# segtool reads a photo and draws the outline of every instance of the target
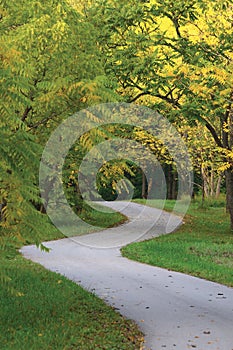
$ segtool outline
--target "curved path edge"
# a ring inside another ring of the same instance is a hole
[[[126,317],[135,320],[145,335],[145,349],[157,350],[161,349],[176,350],[194,349],[201,350],[233,350],[233,289],[222,285],[179,273],[129,260],[121,256],[120,250],[121,240],[117,242],[120,247],[107,247],[103,240],[107,233],[111,235],[112,229],[108,229],[89,236],[94,235],[91,242],[78,242],[80,236],[77,240],[68,238],[44,243],[45,246],[51,249],[49,253],[43,252],[35,246],[25,246],[20,250],[24,257],[40,264],[50,270],[64,275],[100,297]],[[163,212],[159,222],[137,240],[147,239],[165,233],[171,232],[180,219],[174,216],[174,224],[167,228],[167,213]],[[144,225],[142,216],[137,221],[139,205],[132,202],[123,213],[130,218],[128,223],[113,229],[115,238],[115,230],[119,229],[120,234],[127,236],[125,229],[130,222],[140,229],[140,222]],[[158,210],[147,210],[145,220],[154,220],[154,215],[158,215]],[[112,202],[111,207],[116,209],[119,204]]]

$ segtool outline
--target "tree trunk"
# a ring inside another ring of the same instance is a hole
[[[217,181],[217,182],[215,194],[215,197],[218,198],[220,194],[222,180],[222,176],[220,174]]]
[[[214,195],[214,190],[215,186],[214,175],[214,169],[213,164],[211,164],[210,177],[210,194],[213,199]]]
[[[204,205],[205,197],[205,186],[203,176],[202,178],[202,198],[201,207],[205,206]]]
[[[205,172],[204,166],[202,164],[201,171],[202,179],[203,183],[202,181],[203,185],[203,189],[205,197],[207,197],[208,199],[209,195],[209,189],[207,176]]]
[[[146,177],[144,171],[142,171],[142,194],[141,192],[142,198],[146,199],[147,197],[147,191],[146,186],[147,188],[146,184],[147,185]]]
[[[172,181],[172,199],[176,199],[177,195],[176,182],[176,175],[174,171]]]
[[[173,200],[172,195],[172,184],[173,180],[172,167],[170,164],[168,164],[167,169],[167,199],[171,200],[172,198]]]
[[[230,215],[230,226],[233,231],[233,168],[232,159],[226,159],[226,161],[230,163],[230,167],[225,171],[226,187],[226,209],[227,211]],[[223,132],[223,146],[229,150],[232,150],[233,146],[233,92],[231,93],[230,102],[228,108],[226,112],[225,121],[228,121],[229,129],[229,133],[227,133],[224,129]]]
[[[75,186],[76,199],[75,202],[75,207],[78,213],[82,213],[81,212],[83,208],[83,199],[78,183],[76,183]]]
[[[44,214],[46,213],[47,208],[49,201],[49,196],[51,191],[53,190],[54,184],[56,181],[55,176],[50,180],[52,181],[47,181],[48,184],[45,189],[43,196],[44,202],[40,207],[40,212]]]
[[[230,167],[230,168],[225,171],[226,183],[226,209],[229,214],[230,214],[230,226],[233,231],[233,166]]]
[[[150,193],[150,198],[152,198],[153,186],[153,179],[152,175],[149,179],[147,192],[149,196]],[[154,196],[153,197],[154,199]]]

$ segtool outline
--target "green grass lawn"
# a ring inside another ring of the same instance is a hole
[[[229,228],[229,217],[225,212],[224,201],[214,201],[205,204],[206,208],[200,208],[200,202],[192,202],[184,221],[185,222],[176,232],[143,242],[130,244],[122,249],[123,255],[131,259],[145,263],[189,274],[224,284],[233,287],[233,233]],[[167,201],[164,209],[171,210],[175,201]],[[158,207],[158,201],[151,200],[146,203],[151,206]]]
[[[37,350],[46,349],[57,350],[61,349],[68,350],[93,350],[97,349],[106,350],[141,349],[143,337],[137,326],[132,322],[125,319],[118,313],[94,295],[84,290],[79,286],[58,274],[48,271],[39,265],[23,258],[17,251],[15,245],[9,246],[0,256],[1,269],[4,269],[11,281],[1,285],[0,294],[0,350]],[[111,226],[125,219],[121,214],[107,216],[92,212],[88,217],[89,222],[101,223],[106,226]],[[43,241],[64,237],[61,233],[51,226],[47,217],[43,216],[48,229],[39,237]],[[33,243],[39,239],[33,236],[33,232],[29,233],[25,229],[23,233],[26,243]]]

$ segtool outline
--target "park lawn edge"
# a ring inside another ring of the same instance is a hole
[[[26,259],[17,253],[13,259],[5,259],[6,269],[11,282],[4,285],[0,292],[0,320],[0,346],[1,350],[36,349],[73,349],[87,350],[98,349],[142,349],[143,336],[136,323],[123,317],[110,306],[93,294],[60,274],[47,270],[39,264]]]
[[[5,350],[16,350],[28,348],[35,350],[43,348],[50,349],[63,350],[88,350],[101,349],[112,350],[116,349],[123,350],[143,350],[144,339],[143,334],[135,322],[127,319],[116,310],[98,297],[92,291],[88,291],[76,283],[57,273],[48,270],[39,264],[25,258],[17,250],[22,247],[22,242],[17,242],[16,246],[10,247],[1,254],[0,259],[1,267],[6,275],[6,280],[2,284],[0,292],[0,349]],[[39,237],[44,241],[61,239],[61,233],[54,227],[48,236]],[[128,219],[118,212],[118,222],[111,222],[110,226],[120,225]],[[31,232],[24,240],[27,244],[35,244]],[[74,298],[81,298],[80,308],[78,302]],[[62,292],[59,296],[56,291],[62,288]],[[80,309],[82,310],[79,316]]]
[[[216,208],[201,208],[193,201],[184,219],[183,225],[176,229],[174,232],[141,242],[132,243],[121,249],[121,252],[124,257],[137,261],[169,270],[187,274],[200,278],[233,287],[233,234],[229,227],[229,219],[223,207]],[[157,204],[149,201],[149,207]],[[169,209],[169,200],[168,202],[168,211]]]

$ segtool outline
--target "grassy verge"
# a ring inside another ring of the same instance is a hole
[[[6,284],[0,291],[0,346],[1,350],[46,349],[50,350],[69,349],[91,350],[98,349],[140,349],[142,337],[136,326],[131,322],[126,320],[103,302],[74,283],[59,275],[48,271],[38,265],[28,261],[17,255],[14,259],[5,261],[8,274],[12,279],[10,287],[15,289],[9,293]]]
[[[174,200],[165,200],[167,201],[159,200],[154,200],[138,199],[134,199],[136,200],[132,200],[136,203],[145,205],[160,209],[163,209],[167,211],[172,211],[176,201]]]
[[[89,207],[80,214],[79,213],[81,220],[79,221],[79,225],[74,227],[70,224],[71,232],[70,236],[75,236],[96,232],[97,228],[102,229],[116,226],[123,223],[127,220],[127,217],[118,212],[114,211],[110,208],[104,207],[98,204],[94,204],[94,207]],[[65,237],[56,227],[52,225],[47,215],[41,215],[41,223],[45,229],[37,233],[35,228],[30,232],[27,230],[22,230],[21,234],[25,240],[24,244],[33,244],[37,241],[42,242],[46,241],[60,239]],[[86,225],[87,222],[90,226]]]
[[[143,338],[141,333],[133,322],[125,319],[118,313],[94,295],[84,290],[79,286],[58,274],[48,271],[39,265],[25,259],[16,251],[15,246],[9,246],[0,257],[1,268],[6,272],[11,281],[7,283],[3,283],[0,290],[0,350],[22,350],[26,349],[35,350],[48,349],[55,350],[70,350],[74,349],[89,350],[141,349]],[[91,220],[111,226],[124,219],[120,214],[107,216],[98,214],[92,214]],[[44,232],[40,239],[45,241],[51,239],[61,238],[61,233],[51,226],[45,215],[44,219],[48,227],[48,232]],[[24,238],[29,243],[34,243],[37,239],[30,233],[24,232]]]
[[[224,207],[218,202],[214,203],[214,207],[211,207],[211,202],[207,208],[200,208],[200,203],[194,201],[191,205],[185,218],[185,224],[177,231],[168,235],[164,235],[145,242],[131,244],[121,250],[123,255],[131,259],[157,266],[189,274],[224,284],[233,287],[233,234],[229,228],[229,219]],[[169,210],[174,203],[168,200],[164,208]],[[150,206],[158,207],[157,201],[148,201]]]

